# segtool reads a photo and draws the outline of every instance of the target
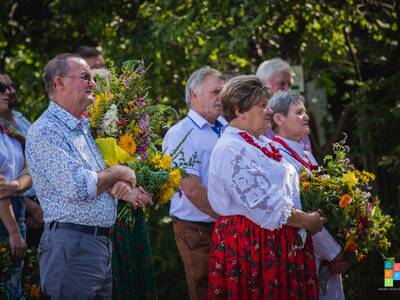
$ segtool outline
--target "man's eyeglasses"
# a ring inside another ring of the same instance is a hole
[[[95,78],[92,75],[88,74],[83,74],[81,75],[65,75],[62,77],[66,77],[79,78],[84,82],[87,84],[91,82],[91,81],[95,82]]]
[[[5,83],[0,81],[0,92],[3,93],[5,93],[8,89],[9,91],[11,90],[9,85]]]

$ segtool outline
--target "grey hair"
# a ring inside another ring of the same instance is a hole
[[[46,91],[50,98],[54,93],[54,80],[56,76],[60,76],[67,75],[69,71],[69,64],[68,59],[73,58],[82,59],[81,57],[75,54],[69,53],[63,53],[56,56],[47,63],[44,69],[42,78],[44,82]]]
[[[191,107],[191,103],[192,91],[201,85],[208,76],[214,76],[224,81],[224,77],[222,73],[217,70],[207,66],[199,69],[192,73],[189,78],[186,85],[185,92],[185,100],[189,108]]]
[[[261,80],[267,80],[271,78],[275,73],[283,71],[288,71],[286,72],[292,73],[289,63],[288,63],[280,58],[272,58],[274,59],[264,61],[258,68],[256,74]]]
[[[296,104],[300,102],[305,102],[304,97],[300,94],[296,92],[290,91],[277,91],[270,99],[268,103],[268,105],[271,109],[273,112],[273,114],[279,113],[285,116],[287,116],[291,104]],[[273,129],[275,129],[277,125],[274,122],[272,117],[272,125]]]

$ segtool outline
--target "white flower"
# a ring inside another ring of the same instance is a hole
[[[119,135],[118,118],[118,112],[116,104],[112,104],[109,109],[105,114],[102,121],[101,125],[99,126],[98,133],[101,136],[107,136],[116,137]]]

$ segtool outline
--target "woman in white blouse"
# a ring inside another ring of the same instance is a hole
[[[309,172],[317,166],[317,162],[311,153],[304,150],[304,144],[301,142],[304,137],[309,135],[310,131],[308,123],[309,120],[304,103],[304,99],[299,93],[285,91],[281,91],[273,95],[269,102],[269,106],[273,111],[272,125],[273,129],[277,134],[273,140],[285,159],[293,165],[298,172],[305,170]],[[319,277],[327,277],[319,282],[326,282],[320,286],[320,299],[327,300],[345,299],[344,295],[341,277],[340,273],[344,272],[348,266],[341,251],[341,247],[325,228],[312,237],[316,259],[318,273]],[[329,269],[333,270],[330,273]],[[301,209],[301,206],[297,208]]]
[[[304,242],[297,233],[303,228],[313,235],[321,229],[326,220],[318,212],[306,213],[296,208],[294,203],[299,201],[298,175],[295,169],[285,161],[269,139],[260,135],[269,128],[271,111],[268,105],[269,91],[255,75],[237,76],[225,84],[221,93],[224,117],[230,123],[215,146],[210,163],[208,197],[213,208],[221,217],[217,220],[213,233],[210,260],[209,299],[317,299],[316,272],[312,244],[309,235],[303,235]]]
[[[11,275],[11,287],[13,291],[13,297],[19,298],[21,291],[22,259],[26,251],[26,245],[25,241],[26,233],[26,229],[24,221],[25,215],[25,200],[21,193],[31,186],[31,178],[26,171],[23,150],[24,139],[22,135],[15,126],[4,117],[8,111],[11,99],[10,94],[11,89],[8,84],[0,80],[0,241],[8,240],[13,260]]]

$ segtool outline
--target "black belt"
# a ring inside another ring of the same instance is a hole
[[[103,227],[84,225],[77,224],[71,223],[62,223],[54,221],[49,224],[45,224],[45,228],[52,229],[62,229],[73,230],[89,234],[101,236],[110,236],[112,233],[112,227]]]
[[[180,222],[191,223],[198,225],[205,226],[212,228],[214,227],[215,223],[216,222],[209,222],[193,221],[183,220],[178,218],[174,216],[172,216],[172,219]]]

